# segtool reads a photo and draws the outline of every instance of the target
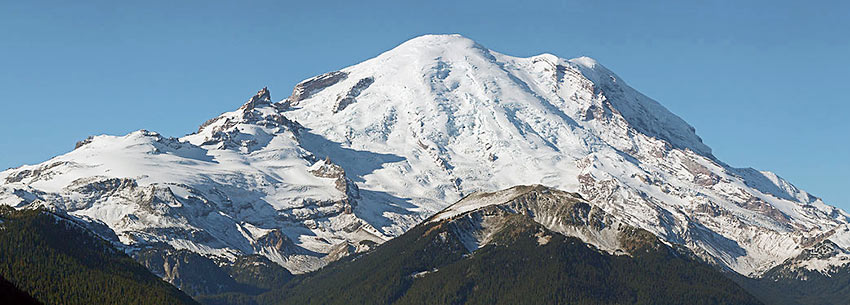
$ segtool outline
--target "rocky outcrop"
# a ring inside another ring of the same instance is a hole
[[[228,273],[220,267],[218,262],[188,250],[178,250],[168,247],[153,247],[138,252],[134,254],[135,259],[153,273],[191,296],[196,296],[206,294],[216,294],[226,292],[241,291],[239,283],[232,279]]]
[[[256,239],[256,241],[253,245],[255,252],[259,253],[265,250],[272,250],[280,254],[285,255],[298,254],[303,252],[303,249],[298,246],[278,229],[274,229],[265,235]]]
[[[70,191],[79,193],[88,196],[95,197],[108,196],[115,192],[125,189],[132,189],[137,187],[138,185],[135,180],[127,178],[101,178],[95,177],[94,179],[90,178],[81,178],[74,181],[66,188]]]
[[[92,139],[93,141],[93,136],[90,136],[85,139],[77,142],[76,141],[75,148],[76,149],[77,149],[87,144],[91,143]]]
[[[325,158],[325,159],[313,165],[313,169],[309,172],[318,177],[335,179],[335,183],[336,189],[345,194],[352,199],[360,198],[358,186],[346,177],[344,169],[340,166],[331,162],[330,158]]]
[[[270,93],[266,86],[259,91],[247,102],[239,109],[246,110],[251,110],[257,107],[262,106],[267,106],[271,104],[271,100]]]
[[[750,196],[747,200],[737,204],[740,206],[749,210],[758,212],[769,217],[774,220],[778,223],[782,225],[790,225],[791,221],[788,216],[783,213],[762,199],[754,196]]]
[[[208,134],[201,146],[218,144],[218,149],[245,149],[249,152],[261,147],[262,143],[252,136],[244,134],[239,128],[239,124],[250,124],[260,126],[281,132],[288,131],[296,132],[301,128],[297,123],[286,118],[276,107],[271,107],[274,111],[263,111],[259,108],[272,106],[270,94],[268,88],[263,88],[252,97],[236,112],[223,115],[210,120],[201,125],[195,134],[204,132]]]
[[[39,180],[45,179],[49,179],[51,175],[52,170],[63,165],[69,164],[67,162],[61,161],[47,164],[43,164],[35,169],[24,169],[11,172],[6,178],[6,183],[11,183],[22,182],[28,178],[30,183],[35,182]]]
[[[720,182],[721,178],[703,165],[701,165],[693,160],[688,158],[682,160],[683,165],[693,176],[693,183],[702,186],[710,187]]]
[[[335,104],[332,109],[333,114],[343,110],[348,106],[356,102],[356,98],[375,81],[373,77],[368,77],[359,80],[344,96],[339,96]]]
[[[296,105],[301,101],[310,97],[316,93],[347,78],[348,73],[339,71],[336,71],[327,73],[305,80],[295,86],[291,96],[286,99],[283,103],[286,107]]]
[[[356,246],[352,244],[347,242],[343,242],[334,246],[329,252],[329,253],[322,259],[328,263],[338,260],[342,258],[358,252]]]

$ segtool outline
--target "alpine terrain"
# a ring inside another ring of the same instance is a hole
[[[619,222],[575,194],[536,185],[515,187],[494,193],[475,193],[366,255],[343,259],[314,273],[297,278],[286,285],[256,298],[259,304],[710,304],[762,304],[716,269],[690,256],[689,251],[667,246],[650,233]],[[618,248],[615,253],[606,253],[598,249]]]
[[[579,251],[617,270],[646,270],[622,261],[623,256],[686,265],[709,263],[717,272],[684,284],[719,283],[722,273],[764,301],[796,303],[839,302],[850,297],[850,215],[770,172],[731,166],[717,159],[691,126],[655,101],[628,86],[622,79],[589,57],[565,59],[549,54],[520,58],[498,53],[460,35],[427,35],[412,39],[365,62],[301,81],[288,97],[277,101],[265,87],[240,107],[201,124],[196,132],[174,139],[144,129],[123,136],[97,135],[78,142],[74,150],[37,165],[27,165],[0,172],[0,203],[18,208],[41,208],[76,219],[139,261],[158,276],[193,296],[235,292],[275,290],[248,280],[259,274],[285,282],[294,275],[314,271],[342,258],[369,251],[416,226],[428,239],[455,230],[448,246],[474,254],[499,240],[516,241],[519,248],[531,233],[547,253]],[[575,200],[516,201],[518,185],[535,185],[534,194],[566,196]],[[729,295],[713,295],[730,303],[750,301],[733,286]],[[630,296],[661,293],[637,288],[622,292]],[[572,245],[579,240],[597,250],[591,254]],[[654,256],[636,255],[634,247],[650,247]],[[499,228],[516,221],[513,235]],[[636,245],[623,234],[643,240]]]

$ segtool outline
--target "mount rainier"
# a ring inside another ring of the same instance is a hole
[[[275,102],[265,87],[239,108],[203,123],[197,131],[179,138],[169,138],[145,129],[122,136],[98,135],[79,142],[73,151],[36,165],[27,165],[0,172],[0,203],[20,208],[41,207],[73,216],[138,259],[158,275],[175,284],[185,275],[162,261],[177,252],[226,267],[247,256],[263,257],[297,274],[315,270],[343,256],[365,251],[402,233],[465,196],[481,191],[494,191],[520,185],[538,184],[579,194],[619,222],[651,232],[667,243],[684,246],[709,263],[747,277],[814,275],[830,276],[850,263],[850,214],[831,206],[772,173],[746,168],[735,168],[715,158],[690,125],[653,100],[628,86],[622,79],[589,57],[565,59],[549,54],[520,58],[498,53],[459,35],[429,35],[416,38],[365,62],[311,78],[297,84],[289,97]],[[602,237],[575,236],[614,254]]]

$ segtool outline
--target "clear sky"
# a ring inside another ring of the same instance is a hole
[[[0,1],[0,169],[39,162],[71,150],[75,142],[93,134],[124,134],[137,129],[153,130],[172,137],[192,132],[207,119],[238,107],[258,89],[268,85],[275,100],[288,96],[293,85],[303,79],[366,60],[410,38],[426,33],[459,33],[501,53],[524,57],[546,52],[564,57],[591,56],[621,76],[629,85],[654,98],[690,123],[720,159],[734,166],[771,170],[832,204],[850,211],[850,76],[850,5],[845,1],[440,1],[241,1]]]

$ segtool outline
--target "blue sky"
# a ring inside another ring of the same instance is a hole
[[[461,33],[496,51],[517,56],[528,56],[546,52],[569,58],[587,54],[617,73],[633,87],[654,98],[690,123],[720,159],[735,166],[771,170],[832,204],[850,210],[850,122],[850,76],[850,5],[845,1],[536,1],[319,1],[218,1],[1,1],[0,8],[0,169],[39,162],[72,149],[75,142],[93,134],[122,134],[139,129],[148,129],[173,137],[191,132],[207,119],[237,107],[262,86],[269,86],[274,99],[284,98],[299,80],[366,60],[410,38],[427,33]]]

